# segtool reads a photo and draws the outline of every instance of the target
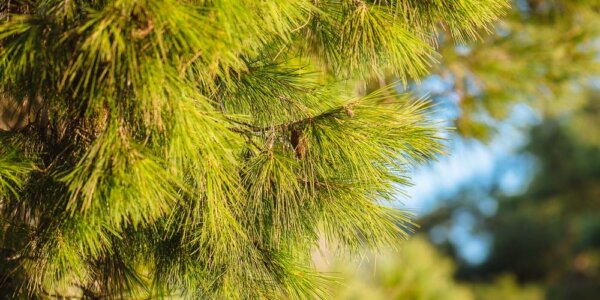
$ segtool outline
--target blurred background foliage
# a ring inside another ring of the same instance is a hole
[[[438,72],[444,80],[449,81],[460,98],[459,105],[462,112],[455,125],[462,135],[483,139],[489,138],[494,128],[483,121],[482,114],[498,119],[506,118],[513,104],[523,102],[535,108],[544,116],[550,118],[572,113],[588,103],[587,91],[592,87],[592,83],[600,71],[600,62],[598,58],[600,47],[600,2],[596,0],[515,0],[510,15],[498,24],[493,34],[484,36],[483,40],[455,47],[453,43],[442,41],[442,62],[438,67]]]
[[[492,283],[470,284],[459,283],[453,278],[456,267],[452,259],[441,254],[424,237],[415,237],[398,252],[371,253],[364,256],[360,262],[351,261],[347,258],[337,258],[330,264],[331,268],[323,268],[324,272],[333,272],[333,276],[342,276],[342,283],[335,288],[336,299],[352,300],[367,299],[380,300],[409,299],[422,300],[445,299],[465,300],[486,299],[516,299],[528,300],[543,299],[543,290],[534,285],[520,286],[513,277],[509,275],[500,277]]]
[[[435,192],[435,205],[418,214],[419,231],[400,252],[367,255],[362,262],[349,262],[343,259],[333,259],[331,272],[338,272],[342,283],[336,292],[340,299],[598,299],[600,290],[600,0],[515,0],[510,14],[489,34],[482,33],[482,41],[457,46],[445,36],[439,36],[443,60],[437,67],[437,74],[410,88],[422,93],[428,93],[445,116],[452,115],[456,132],[448,136],[448,140],[478,143],[487,147],[498,139],[514,145],[511,155],[525,156],[527,161],[517,160],[498,169],[519,169],[522,188],[509,192],[502,188],[506,173],[494,171],[487,180],[476,176],[449,193]],[[463,225],[460,219],[468,219],[470,236],[485,237],[486,245],[481,251],[482,259],[475,262],[461,251],[461,241],[453,240],[453,232]],[[522,144],[517,143],[518,137],[500,132],[507,121],[525,138]],[[434,189],[446,181],[446,173],[428,175]],[[515,107],[528,107],[530,119],[515,118]],[[492,209],[482,209],[482,202],[493,201]],[[450,173],[461,167],[459,162]]]
[[[338,271],[342,274],[352,274],[338,288],[335,294],[341,299],[353,300],[364,299],[382,300],[387,299],[473,299],[473,295],[466,287],[456,283],[452,278],[455,268],[451,259],[441,256],[424,238],[415,238],[405,245],[399,252],[395,253],[390,251],[376,254],[372,253],[364,256],[362,260],[356,263],[348,263],[348,258],[339,258],[333,262],[333,268],[324,271],[331,271],[334,277]]]

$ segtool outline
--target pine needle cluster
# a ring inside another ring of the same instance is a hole
[[[412,228],[409,214],[386,206],[408,182],[406,170],[412,165],[440,153],[436,125],[426,118],[427,103],[397,94],[392,86],[365,93],[364,85],[372,79],[391,74],[405,82],[423,75],[436,58],[435,45],[439,34],[450,34],[459,39],[475,37],[478,30],[487,29],[507,5],[505,0],[346,0],[336,1],[314,0],[17,0],[0,3],[0,107],[17,107],[19,122],[4,119],[0,139],[0,294],[26,298],[77,297],[90,299],[180,296],[194,298],[268,299],[277,298],[303,299],[324,297],[323,276],[312,270],[310,254],[323,236],[345,250],[396,245]]]

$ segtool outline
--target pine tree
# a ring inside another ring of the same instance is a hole
[[[436,125],[426,118],[427,103],[396,94],[392,85],[373,91],[364,87],[375,79],[391,74],[403,82],[421,77],[436,59],[437,36],[448,34],[459,40],[476,38],[479,30],[487,29],[506,7],[505,0],[350,0],[334,1],[312,0],[69,0],[13,0],[0,3],[0,93],[2,116],[0,136],[0,266],[2,295],[25,298],[78,297],[91,298],[165,297],[175,295],[193,298],[315,298],[325,296],[321,283],[327,277],[312,270],[310,254],[322,237],[346,251],[397,245],[413,228],[409,214],[386,205],[408,181],[406,170],[415,163],[432,157],[440,151]]]

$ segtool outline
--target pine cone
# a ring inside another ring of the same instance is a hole
[[[291,134],[290,142],[294,149],[297,157],[299,159],[303,159],[305,155],[306,151],[306,138],[301,130],[296,129],[292,129]]]
[[[346,107],[345,110],[347,115],[351,118],[353,118],[355,114],[351,107]]]

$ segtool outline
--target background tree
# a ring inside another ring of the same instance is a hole
[[[578,119],[593,118],[596,122],[587,124],[596,127],[599,116],[597,108],[587,107],[577,112],[572,118],[547,120],[531,129],[530,141],[523,151],[536,158],[538,167],[534,177],[524,193],[510,196],[503,195],[497,186],[492,188],[491,195],[498,200],[497,212],[492,216],[486,216],[478,212],[479,193],[471,193],[468,189],[454,199],[448,200],[452,204],[442,208],[420,221],[426,228],[450,226],[453,214],[458,210],[467,211],[478,220],[477,230],[489,234],[492,239],[489,254],[480,265],[469,264],[459,259],[458,277],[469,282],[486,282],[504,274],[511,274],[522,283],[537,284],[544,288],[548,299],[594,299],[600,291],[600,243],[600,204],[598,196],[600,192],[600,146],[587,137],[588,132],[580,127]],[[456,253],[454,245],[449,243],[444,246],[451,253]],[[593,96],[595,105],[599,104],[597,96]]]
[[[0,88],[3,116],[0,138],[1,294],[23,298],[64,297],[109,298],[182,296],[210,298],[305,298],[322,296],[321,276],[311,269],[310,250],[318,244],[319,235],[338,241],[341,249],[357,250],[364,246],[396,245],[412,226],[407,214],[383,204],[394,199],[398,187],[407,183],[405,168],[440,152],[435,126],[425,118],[425,103],[396,95],[391,86],[366,95],[363,83],[390,73],[404,81],[423,75],[435,59],[436,34],[444,30],[459,40],[476,37],[478,30],[487,28],[507,5],[504,0],[400,1],[217,0],[209,1],[158,0],[148,1],[110,0],[75,1],[51,0],[19,0],[0,3]]]
[[[463,136],[481,138],[494,137],[493,130],[498,123],[489,121],[489,115],[498,120],[508,116],[514,104],[524,103],[532,107],[540,118],[540,123],[527,129],[528,143],[518,153],[530,155],[537,164],[531,182],[520,195],[503,194],[500,177],[488,191],[474,182],[457,195],[451,195],[440,208],[419,221],[425,232],[432,228],[438,233],[453,227],[458,215],[466,212],[474,221],[474,234],[490,236],[490,252],[480,266],[467,263],[459,253],[457,243],[444,243],[440,246],[455,258],[459,265],[458,278],[471,283],[489,282],[506,273],[512,274],[519,282],[540,285],[549,299],[596,299],[599,292],[598,204],[599,144],[598,77],[599,73],[598,46],[600,11],[599,2],[594,0],[570,1],[514,1],[514,8],[506,21],[501,21],[495,37],[489,37],[483,44],[457,48],[450,44],[442,50],[444,60],[440,68],[441,77],[450,81],[461,96],[458,105],[462,112],[456,123]],[[482,198],[493,198],[498,205],[497,211],[490,216],[479,209]]]
[[[326,271],[333,272],[339,277],[348,278],[340,285],[336,286],[336,299],[371,299],[375,300],[392,299],[413,299],[428,300],[449,298],[459,300],[470,300],[475,298],[468,288],[455,282],[453,278],[455,267],[450,258],[439,255],[434,247],[422,238],[414,238],[401,247],[401,251],[384,251],[380,253],[368,253],[359,260],[353,260],[347,257],[328,257],[327,260],[333,260],[333,264],[320,266]]]
[[[586,105],[588,99],[585,90],[593,86],[600,71],[600,63],[597,58],[600,48],[597,41],[600,34],[600,3],[595,0],[529,0],[525,1],[513,1],[513,7],[507,17],[502,19],[495,28],[495,34],[486,36],[482,43],[466,43],[457,48],[450,37],[446,39],[447,43],[441,43],[442,62],[437,67],[435,72],[451,84],[460,97],[459,106],[462,112],[456,122],[456,126],[460,133],[466,136],[487,139],[493,135],[494,128],[482,115],[490,116],[496,119],[506,118],[510,113],[513,105],[517,103],[526,103],[536,109],[542,115],[548,118],[559,117],[573,112]]]
[[[384,251],[380,253],[369,253],[363,256],[358,260],[345,257],[326,257],[334,262],[330,264],[317,264],[320,269],[331,272],[344,279],[343,283],[334,287],[335,299],[348,299],[398,300],[409,299],[430,300],[445,299],[468,300],[476,299],[493,300],[513,299],[518,300],[543,300],[543,290],[535,286],[521,286],[512,276],[504,276],[491,283],[477,284],[459,282],[454,276],[456,265],[452,258],[442,254],[421,235],[413,238],[402,246],[400,251]]]

